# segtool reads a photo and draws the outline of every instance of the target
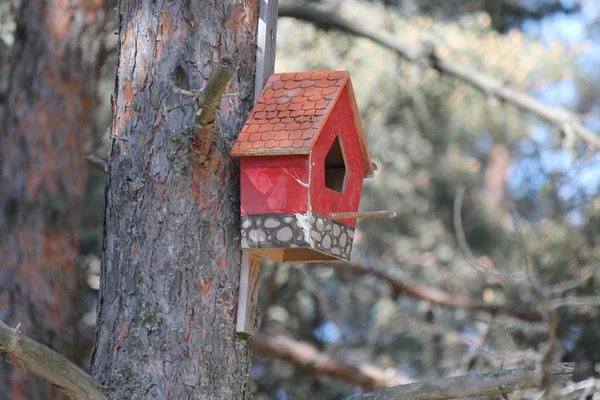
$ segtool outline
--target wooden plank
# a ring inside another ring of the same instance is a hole
[[[238,302],[238,308],[236,324],[236,334],[244,336],[253,336],[255,329],[255,325],[256,309],[258,297],[258,292],[260,273],[260,266],[262,261],[262,257],[249,251],[242,251],[242,261]]]
[[[255,93],[254,101],[256,102],[262,90],[265,83],[269,77],[274,71],[275,59],[277,24],[278,0],[261,0],[258,25],[257,47],[256,66]]]
[[[265,83],[274,70],[276,45],[276,41],[278,6],[278,0],[261,0],[259,11],[257,42],[254,103],[258,99]],[[242,261],[238,299],[238,307],[236,325],[236,334],[244,336],[252,336],[254,332],[260,273],[261,256],[244,249],[242,253]]]
[[[397,212],[390,210],[386,210],[384,211],[379,211],[347,212],[343,212],[331,213],[331,218],[335,220],[349,219],[368,218],[392,218],[397,216]]]

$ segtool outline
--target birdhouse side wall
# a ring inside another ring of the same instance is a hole
[[[353,212],[358,210],[365,172],[365,165],[360,143],[354,123],[354,116],[348,92],[347,86],[342,92],[318,138],[311,152],[311,172],[310,201],[312,211],[328,217],[333,212]],[[327,188],[325,184],[325,158],[338,134],[344,155],[346,167],[346,179],[343,193]],[[343,220],[338,221],[353,227],[356,225],[356,220]]]
[[[307,212],[308,208],[309,156],[305,155],[279,155],[275,156],[256,156],[240,157],[240,171],[241,215],[256,214],[290,214]]]

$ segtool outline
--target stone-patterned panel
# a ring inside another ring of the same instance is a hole
[[[309,243],[304,234],[304,229],[298,224],[298,220],[294,214],[272,215],[242,215],[242,232],[241,245],[243,249],[260,248],[301,248],[310,247]]]
[[[354,228],[331,219],[316,213],[310,214],[311,228],[310,236],[311,240],[311,247],[349,262],[352,248],[352,239],[349,239],[350,234],[353,238]]]
[[[241,219],[242,225],[241,245],[243,249],[264,248],[311,248],[345,261],[349,261],[351,252],[354,233],[354,228],[319,214],[308,212],[295,214],[278,214],[242,215]]]

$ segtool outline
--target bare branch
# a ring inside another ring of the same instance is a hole
[[[174,90],[174,92],[186,97],[196,98],[195,99],[202,97],[201,96],[202,91],[193,92],[177,87],[175,87]]]
[[[569,14],[577,12],[581,10],[581,5],[577,1],[567,5],[563,1],[541,2],[531,9],[529,4],[524,6],[522,3],[517,0],[505,0],[501,2],[501,6],[507,14],[521,18],[540,19],[555,13],[560,13]]]
[[[476,299],[442,291],[438,289],[404,281],[396,277],[391,276],[385,272],[372,267],[358,264],[334,263],[328,263],[323,267],[330,267],[357,275],[372,275],[388,283],[398,292],[422,299],[444,307],[457,308],[462,308],[474,311],[478,311],[510,315],[526,321],[538,322],[543,320],[543,315],[536,310],[506,306],[498,308]],[[573,317],[577,320],[589,320],[589,315],[578,315]],[[311,266],[314,264],[307,264]]]
[[[11,364],[40,377],[63,391],[70,399],[101,400],[107,400],[106,396],[102,393],[97,382],[91,378],[88,374],[64,357],[45,346],[23,335],[18,331],[0,321],[0,357]]]
[[[314,374],[323,375],[371,390],[384,388],[411,382],[408,378],[398,375],[394,369],[386,370],[367,364],[354,365],[344,360],[322,353],[309,343],[297,341],[281,335],[272,335],[259,332],[255,334],[252,343],[252,349],[257,355],[285,360],[302,369]]]
[[[532,322],[540,322],[544,320],[544,315],[540,312],[534,309],[509,306],[497,307],[483,302],[477,299],[443,291],[439,289],[422,285],[412,282],[405,281],[397,277],[392,276],[381,270],[371,266],[349,263],[338,263],[316,264],[307,263],[307,266],[312,267],[321,266],[319,267],[334,268],[343,272],[347,272],[359,276],[372,275],[390,284],[396,292],[404,294],[425,300],[440,306],[452,308],[463,308],[471,311],[475,311],[498,314],[503,314],[517,318],[521,320]],[[585,312],[581,310],[577,310],[577,312],[570,315],[569,321],[584,322],[590,321],[592,317],[590,312]],[[563,304],[566,306],[574,304],[572,300],[569,300],[568,304]]]
[[[553,285],[547,285],[541,288],[541,289],[546,296],[559,295],[563,293],[581,286],[590,279],[599,268],[600,266],[600,262],[583,271],[574,278],[568,281],[563,282]]]
[[[544,353],[541,362],[541,376],[539,389],[543,391],[547,399],[551,400],[556,398],[556,383],[553,377],[553,369],[555,364],[560,358],[562,354],[562,348],[559,342],[557,330],[558,328],[558,317],[556,309],[549,309],[548,307],[546,314],[547,326],[548,324],[549,342],[548,347]],[[543,303],[547,303],[547,299],[543,299]]]
[[[463,186],[459,186],[456,192],[453,208],[453,218],[455,230],[459,246],[463,255],[467,261],[473,268],[482,273],[491,275],[497,278],[501,277],[503,278],[507,277],[493,268],[489,268],[479,263],[472,252],[465,235],[462,220],[462,207],[465,189]]]
[[[517,238],[517,242],[522,262],[526,269],[527,276],[533,292],[538,296],[545,298],[550,298],[558,296],[583,285],[600,269],[600,262],[588,267],[579,273],[572,279],[552,285],[545,285],[539,280],[532,264],[526,248],[523,234],[521,224],[513,204],[512,206],[511,215]]]
[[[367,364],[354,365],[344,360],[324,354],[308,343],[297,341],[281,335],[273,335],[260,332],[253,337],[252,348],[257,355],[285,360],[311,373],[323,375],[368,389],[384,389],[379,391],[352,397],[357,400],[391,400],[395,399],[410,400],[439,400],[502,394],[519,390],[538,387],[541,377],[541,371],[534,367],[494,371],[484,374],[438,379],[407,384],[411,380],[397,374],[394,369],[386,370]],[[568,380],[573,373],[573,363],[564,363],[550,369],[551,378]]]
[[[570,394],[581,391],[581,395],[578,400],[583,400],[588,399],[588,395],[592,394],[592,390],[594,394],[600,392],[600,380],[593,378],[589,378],[583,381],[575,382],[569,382],[562,388],[561,393],[565,399]]]
[[[537,298],[542,292],[541,290],[543,285],[539,281],[531,259],[528,254],[520,221],[517,214],[516,210],[511,203],[511,215],[514,227],[517,237],[517,243],[522,263],[525,268],[526,275],[532,291]]]
[[[585,308],[590,309],[600,306],[600,297],[596,296],[581,296],[577,297],[567,297],[550,300],[548,304],[549,309],[555,309],[563,307],[572,307],[580,310]]]
[[[349,398],[353,400],[444,400],[507,394],[514,391],[538,387],[541,376],[540,368],[530,367],[515,369],[493,371],[485,374],[436,379],[396,387],[356,396]],[[556,379],[570,379],[575,366],[571,363],[561,363],[551,369],[552,377]]]
[[[424,58],[428,59],[431,66],[440,72],[456,78],[480,90],[485,94],[510,103],[524,111],[533,113],[545,120],[558,126],[563,130],[569,130],[576,134],[592,148],[596,149],[600,148],[600,137],[583,126],[578,115],[561,108],[550,107],[542,103],[530,95],[505,86],[501,81],[488,76],[475,69],[450,60],[444,60],[431,53],[411,44],[399,40],[392,35],[381,30],[370,29],[364,24],[350,22],[333,13],[322,11],[313,7],[304,6],[281,5],[279,9],[279,17],[290,17],[310,22],[321,28],[334,28],[357,36],[364,37],[392,50],[405,59],[414,63],[420,63]]]

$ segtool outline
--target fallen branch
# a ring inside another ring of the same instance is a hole
[[[485,374],[461,376],[457,377],[436,379],[404,385],[351,397],[351,400],[443,400],[498,395],[505,395],[514,391],[535,388],[539,387],[541,376],[540,368],[530,367],[516,369],[493,371]],[[574,363],[562,363],[552,369],[551,373],[554,379],[566,380],[571,377],[574,369]]]
[[[342,359],[336,358],[322,353],[309,343],[297,341],[281,335],[273,335],[257,332],[252,340],[252,350],[260,356],[285,360],[297,367],[312,373],[326,376],[371,390],[381,389],[411,382],[408,378],[399,375],[392,369],[386,370],[364,363],[356,365],[350,363]]]
[[[11,328],[0,320],[0,357],[11,364],[40,377],[61,390],[71,399],[100,400],[107,400],[106,396],[102,393],[97,382],[81,369],[64,357],[38,342],[24,336],[18,330]]]
[[[440,72],[456,78],[480,90],[488,95],[510,103],[522,110],[536,114],[543,119],[560,127],[567,136],[572,133],[577,135],[591,147],[596,149],[600,148],[600,137],[589,130],[582,125],[577,115],[564,109],[547,106],[530,95],[505,86],[501,81],[488,76],[473,68],[448,60],[444,60],[436,56],[429,42],[420,47],[400,41],[395,37],[381,30],[370,29],[365,24],[353,23],[342,18],[338,15],[330,12],[322,11],[313,7],[282,5],[279,9],[279,17],[290,17],[310,22],[321,28],[334,28],[358,36],[367,38],[394,51],[403,58],[414,63],[428,62],[430,66]]]

